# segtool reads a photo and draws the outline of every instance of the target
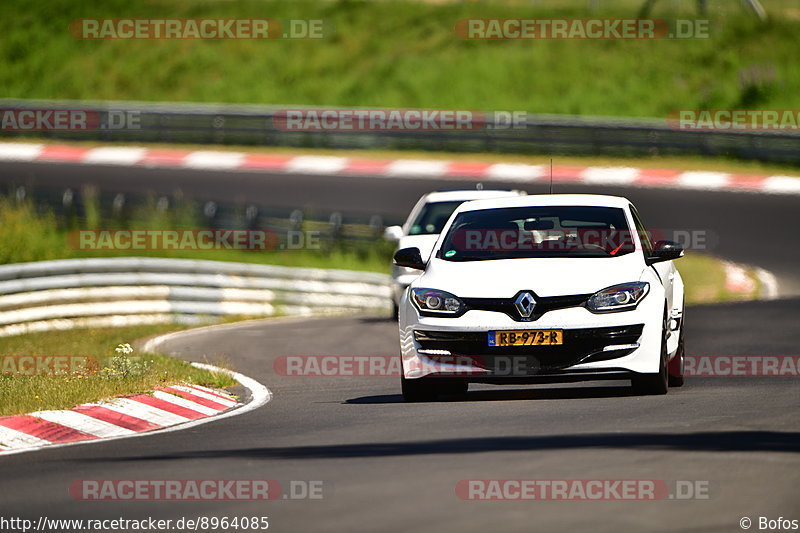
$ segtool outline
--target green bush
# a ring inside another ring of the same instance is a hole
[[[57,225],[55,217],[51,213],[38,214],[30,203],[18,203],[10,199],[0,197],[0,264],[37,261],[60,258],[69,253],[64,235],[56,231]]]

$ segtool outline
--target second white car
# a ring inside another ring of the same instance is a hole
[[[396,243],[396,250],[411,247],[418,248],[422,257],[427,259],[443,227],[457,207],[467,201],[525,195],[525,191],[518,190],[477,188],[466,189],[440,190],[423,195],[414,206],[403,226],[391,226],[386,229],[384,235],[386,239]],[[392,296],[395,318],[402,294],[412,281],[421,273],[417,270],[392,264]]]

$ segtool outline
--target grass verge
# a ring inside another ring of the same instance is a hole
[[[122,0],[53,0],[38,6],[24,0],[6,0],[0,4],[0,84],[6,97],[252,103],[287,105],[321,105],[524,110],[534,112],[599,115],[664,117],[674,109],[725,109],[738,108],[793,109],[800,107],[800,65],[796,60],[796,38],[800,24],[795,0],[773,0],[764,3],[771,18],[763,23],[734,1],[708,2],[710,38],[614,40],[463,40],[453,31],[457,20],[468,18],[636,18],[642,0],[531,2],[464,2],[245,0],[235,2],[150,0],[144,4]],[[237,18],[324,19],[333,30],[325,39],[230,40],[133,39],[80,40],[69,33],[70,22],[86,18]],[[696,2],[658,2],[650,17],[666,19],[697,19]]]
[[[0,338],[0,357],[4,370],[0,375],[0,416],[19,414],[41,410],[70,408],[76,405],[101,399],[147,392],[158,386],[182,382],[220,388],[232,386],[237,383],[226,374],[199,369],[181,360],[157,354],[136,353],[126,356],[114,353],[115,347],[137,339],[179,329],[175,324],[116,328],[81,329],[66,331],[57,331]],[[15,361],[6,355],[85,356],[96,358],[99,364],[97,370],[50,376],[6,375]],[[224,366],[224,362],[213,362],[219,366]]]
[[[675,263],[684,281],[687,305],[758,299],[761,287],[753,268],[746,269],[749,277],[754,281],[753,290],[746,292],[732,292],[726,286],[726,275],[722,260],[711,256],[691,253],[680,259]]]
[[[3,236],[0,240],[0,264],[74,258],[140,256],[214,260],[299,267],[332,268],[333,264],[337,269],[388,272],[392,245],[384,240],[328,242],[318,248],[254,250],[219,249],[205,250],[136,250],[134,254],[127,250],[82,250],[69,247],[68,233],[76,229],[113,228],[158,229],[165,230],[204,227],[196,213],[200,210],[189,202],[166,213],[150,208],[141,209],[124,221],[100,218],[97,207],[90,199],[84,207],[85,217],[66,221],[57,217],[48,209],[25,202],[20,203],[0,195],[0,226]]]

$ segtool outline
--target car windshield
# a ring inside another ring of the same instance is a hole
[[[634,242],[627,223],[624,210],[620,208],[575,206],[544,206],[489,209],[463,212],[457,215],[436,256],[447,261],[465,261],[520,258],[561,257],[611,257],[624,255],[634,251]]]
[[[457,207],[463,203],[462,201],[449,201],[445,202],[438,202],[425,204],[410,228],[409,235],[414,235],[437,234],[441,232],[445,224]]]

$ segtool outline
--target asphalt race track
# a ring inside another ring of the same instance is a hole
[[[75,189],[85,185],[92,185],[103,191],[128,193],[150,191],[160,195],[170,195],[179,190],[187,197],[196,199],[260,204],[264,206],[340,211],[346,213],[367,215],[382,214],[386,223],[401,223],[420,195],[438,188],[474,187],[477,180],[435,179],[404,179],[366,176],[362,177],[152,168],[44,163],[22,163],[0,162],[0,192],[15,186],[63,191],[67,186]],[[800,275],[796,272],[800,261],[800,238],[796,230],[800,196],[780,195],[623,187],[597,187],[574,184],[555,183],[554,193],[600,193],[626,196],[633,201],[650,229],[702,231],[706,237],[709,252],[737,262],[754,264],[772,271],[781,282],[781,294],[800,296]],[[548,192],[546,182],[530,183],[492,181],[484,185],[525,189],[531,194]]]
[[[397,378],[291,377],[277,375],[272,362],[282,355],[390,355],[398,353],[396,324],[383,318],[361,318],[261,321],[195,333],[169,342],[165,350],[195,361],[225,355],[237,370],[267,385],[274,395],[270,404],[250,413],[174,433],[56,449],[0,458],[0,516],[65,518],[269,516],[270,530],[294,532],[317,531],[740,531],[739,520],[749,516],[756,531],[758,517],[800,519],[800,421],[796,418],[800,397],[795,378],[693,378],[664,397],[633,397],[624,382],[505,387],[473,386],[465,399],[421,404],[402,404]],[[172,193],[177,186],[199,198],[245,198],[268,205],[313,206],[384,214],[387,219],[399,220],[423,191],[466,182],[420,180],[133,169],[41,164],[2,164],[0,182],[56,187],[84,182],[119,191],[143,188]],[[649,227],[704,230],[716,236],[713,253],[772,270],[778,277],[782,294],[800,295],[800,254],[796,234],[798,197],[557,185],[557,192],[600,192],[625,195],[635,202]],[[691,307],[687,312],[687,353],[691,355],[797,355],[797,327],[800,322],[800,297],[779,300]],[[68,495],[69,484],[81,479],[257,479],[322,481],[324,498],[254,502],[78,502]],[[708,481],[709,499],[612,502],[463,501],[454,490],[460,479],[643,479]],[[543,193],[544,185],[512,184]]]

